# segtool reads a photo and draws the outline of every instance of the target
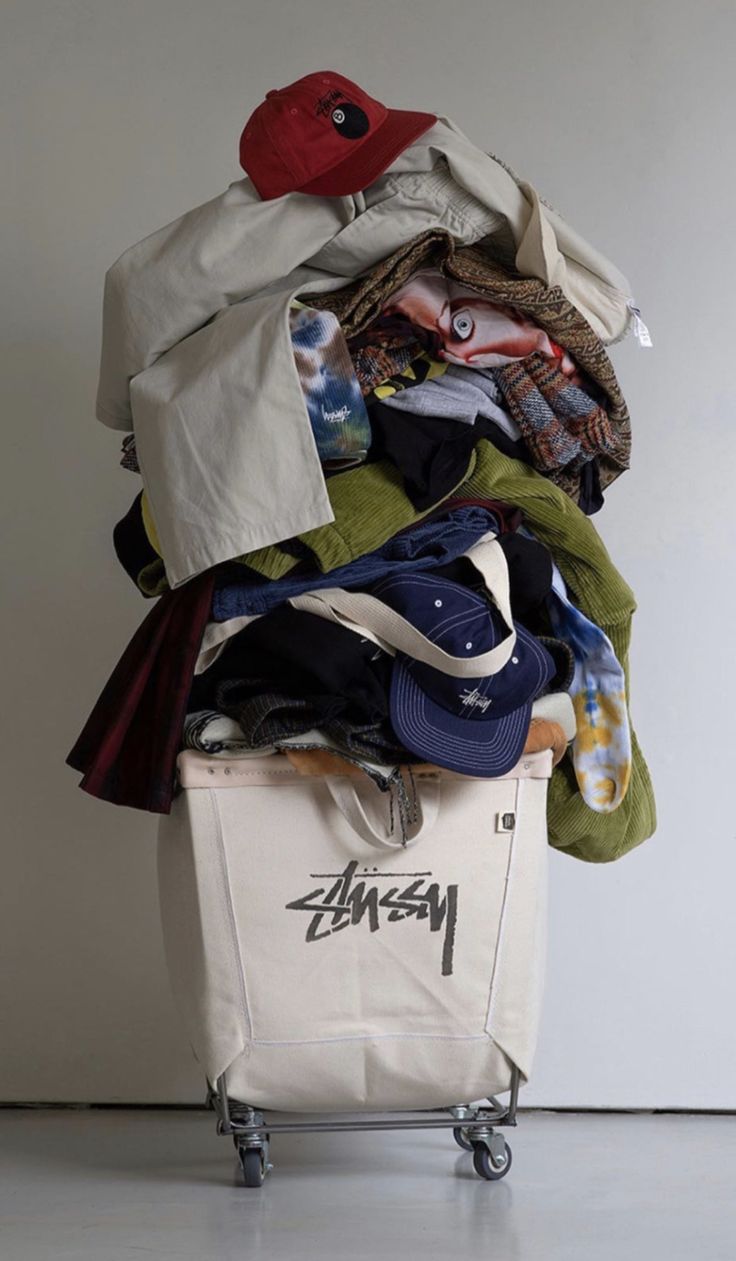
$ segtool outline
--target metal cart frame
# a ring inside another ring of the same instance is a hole
[[[519,1069],[513,1065],[509,1101],[506,1107],[493,1095],[488,1098],[489,1107],[475,1104],[466,1104],[432,1110],[360,1114],[340,1113],[306,1119],[291,1119],[291,1114],[258,1109],[229,1097],[227,1091],[227,1076],[224,1072],[213,1086],[208,1084],[207,1105],[217,1114],[217,1134],[232,1136],[246,1187],[260,1187],[273,1166],[269,1158],[271,1133],[452,1129],[454,1139],[460,1147],[472,1153],[475,1171],[482,1178],[491,1181],[502,1179],[511,1167],[511,1150],[503,1136],[492,1127],[515,1126],[520,1077]]]

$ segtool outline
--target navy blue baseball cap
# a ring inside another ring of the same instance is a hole
[[[405,747],[423,759],[459,773],[481,777],[505,775],[519,760],[527,738],[534,700],[556,674],[556,663],[541,642],[516,623],[516,643],[508,663],[495,674],[473,679],[456,678],[398,652],[393,667],[390,694],[391,725]],[[497,646],[509,632],[498,610],[486,598],[455,582],[423,572],[386,578],[371,588],[371,594],[391,607],[445,652],[456,658],[479,656]]]

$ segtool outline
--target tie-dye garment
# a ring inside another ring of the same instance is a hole
[[[555,635],[570,645],[575,659],[575,668],[570,693],[576,716],[576,734],[572,747],[572,757],[579,789],[586,804],[597,813],[609,813],[617,808],[627,793],[631,770],[631,744],[623,670],[606,635],[569,601],[560,571],[553,563],[553,587],[547,599],[547,609]]]
[[[347,346],[337,318],[329,311],[319,311],[294,302],[289,316],[293,354],[321,462],[346,466],[364,461],[370,445],[371,435],[370,422]]]
[[[321,463],[338,467],[349,467],[364,461],[371,442],[371,432],[369,418],[347,345],[337,318],[328,310],[320,311],[307,307],[295,300],[289,314],[292,348],[300,382]],[[130,434],[123,440],[121,467],[140,474],[134,435]]]

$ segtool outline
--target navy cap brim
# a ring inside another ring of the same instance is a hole
[[[497,719],[471,720],[454,715],[431,699],[419,686],[398,656],[393,667],[390,694],[391,723],[397,735],[406,748],[424,760],[461,774],[479,777],[495,777],[506,774],[519,760],[524,750],[532,715],[532,700],[505,716]]]

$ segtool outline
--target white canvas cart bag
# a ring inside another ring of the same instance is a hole
[[[420,809],[405,846],[389,831],[387,796],[368,780],[346,776],[308,777],[298,773],[284,755],[226,760],[186,751],[178,759],[182,791],[159,831],[160,898],[166,954],[173,990],[195,1054],[211,1084],[227,1073],[227,1094],[254,1107],[307,1113],[441,1108],[509,1090],[517,1070],[523,1082],[531,1071],[537,1032],[545,958],[547,875],[546,791],[553,761],[549,752],[526,755],[507,776],[487,781],[444,772],[416,776]]]

